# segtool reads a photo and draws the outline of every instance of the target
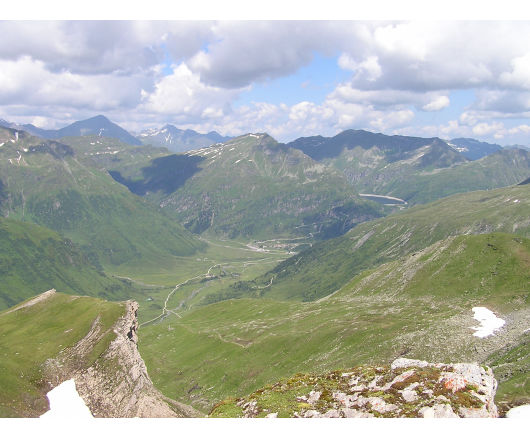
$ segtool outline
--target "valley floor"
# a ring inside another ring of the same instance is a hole
[[[108,267],[107,272],[114,277],[126,279],[140,287],[140,292],[130,297],[140,303],[139,318],[141,326],[161,321],[171,316],[179,318],[186,312],[198,306],[205,297],[214,295],[220,290],[237,281],[250,280],[270,270],[277,264],[292,255],[295,239],[277,239],[264,242],[248,242],[233,240],[222,240],[210,237],[201,239],[208,244],[207,249],[190,257],[174,257],[168,259],[157,267],[136,265],[114,267]]]

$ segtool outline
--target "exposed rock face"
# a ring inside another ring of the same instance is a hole
[[[96,318],[89,333],[71,349],[67,349],[61,357],[47,363],[47,374],[58,383],[69,378],[74,378],[78,392],[95,417],[193,417],[202,416],[199,412],[190,407],[167,398],[155,389],[148,375],[147,370],[137,348],[137,332],[138,325],[136,314],[139,304],[128,300],[125,304],[125,313],[116,323],[113,328],[115,336],[99,359],[89,368],[81,367],[79,362],[90,353],[96,342],[101,340],[100,326]]]
[[[406,417],[441,418],[498,417],[497,409],[493,401],[497,385],[491,369],[482,367],[475,363],[442,364],[401,358],[393,362],[390,367],[359,367],[345,371],[337,371],[321,376],[299,374],[290,379],[259,390],[247,397],[235,401],[235,406],[241,409],[241,416],[248,417],[272,416],[338,418]],[[219,404],[212,412],[210,416],[220,416],[219,412],[235,412],[225,408],[229,402]],[[271,404],[269,400],[276,400],[276,404]]]

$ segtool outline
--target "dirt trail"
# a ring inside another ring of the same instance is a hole
[[[181,287],[185,285],[194,280],[201,278],[206,278],[211,277],[210,273],[212,269],[218,266],[222,266],[220,264],[216,264],[211,266],[206,273],[198,275],[176,285],[172,291],[168,295],[165,300],[163,309],[160,315],[154,318],[139,325],[141,327],[157,320],[164,317],[169,313],[174,314],[180,318],[182,317],[174,311],[167,308],[168,302],[172,295]]]

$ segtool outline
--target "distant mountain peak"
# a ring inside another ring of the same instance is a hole
[[[479,159],[496,152],[503,150],[501,146],[497,144],[493,144],[485,142],[480,141],[472,138],[456,138],[447,141],[447,145],[448,144],[467,158],[471,160],[475,160]]]
[[[112,123],[106,116],[102,115],[97,115],[93,117],[85,120],[86,121],[91,120],[96,121],[100,121]]]
[[[228,141],[232,137],[224,137],[214,131],[204,134],[199,133],[191,129],[181,129],[168,123],[161,128],[151,128],[143,131],[136,137],[144,144],[150,144],[154,146],[165,147],[174,152],[184,152],[198,149],[209,146],[213,144]]]

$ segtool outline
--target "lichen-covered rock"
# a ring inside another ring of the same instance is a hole
[[[425,407],[420,410],[419,413],[423,418],[459,418],[459,416],[455,414],[449,404],[436,404],[432,407]]]
[[[292,378],[259,390],[245,398],[239,399],[234,403],[243,408],[240,416],[249,417],[263,417],[272,412],[276,412],[278,417],[327,418],[411,417],[437,418],[478,417],[497,417],[497,410],[493,401],[497,385],[491,370],[475,364],[462,363],[450,364],[434,363],[404,358],[400,358],[392,363],[390,367],[361,366],[348,370],[337,371],[322,375],[307,375],[299,374]],[[216,413],[223,412],[214,408],[210,416],[223,416]],[[224,412],[235,412],[226,408]]]
[[[399,368],[418,367],[425,367],[429,365],[428,362],[420,360],[411,359],[407,358],[399,358],[395,360],[394,360],[391,365],[391,369],[394,370]]]

